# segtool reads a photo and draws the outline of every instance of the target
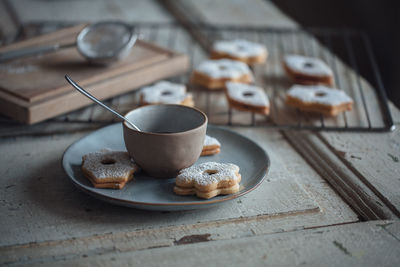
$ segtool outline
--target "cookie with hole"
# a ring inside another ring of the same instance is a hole
[[[195,68],[191,76],[191,84],[203,87],[210,90],[214,90],[223,89],[226,82],[232,81],[244,83],[251,83],[253,80],[253,75],[249,67],[243,62],[229,59],[220,59],[218,60],[208,60],[204,61]]]
[[[345,92],[338,89],[328,87],[320,85],[315,86],[293,85],[288,91],[286,95],[286,104],[293,107],[297,108],[300,110],[308,112],[319,113],[329,116],[335,116],[342,112],[352,110],[353,102],[352,98],[345,93]]]
[[[194,103],[193,98],[191,93],[187,93],[186,86],[183,84],[174,83],[167,81],[161,81],[153,85],[144,87],[140,91],[140,106],[156,104],[179,104],[188,106],[193,107]]]
[[[206,135],[205,138],[202,151],[200,156],[209,156],[214,155],[220,153],[221,145],[219,141],[216,138]]]
[[[194,165],[188,168],[181,170],[175,181],[174,192],[179,195],[195,195],[200,198],[209,199],[219,195],[233,194],[239,191],[239,184],[241,180],[241,176],[239,172],[239,168],[236,164],[228,163],[207,162],[196,165]]]
[[[284,56],[283,62],[283,66],[287,74],[292,80],[295,84],[312,85],[321,85],[334,86],[333,71],[325,62],[318,58],[302,56],[302,55],[289,54]]]
[[[255,86],[241,83],[231,82],[227,82],[225,85],[225,93],[227,101],[231,108],[236,109],[242,111],[252,112],[263,115],[268,115],[270,111],[270,106],[268,97],[264,90],[260,87]]]
[[[131,160],[127,152],[119,151],[113,151],[108,149],[104,149],[99,151],[87,154],[82,157],[82,164],[81,168],[84,175],[93,185],[94,187],[99,188],[122,189],[127,183],[133,179],[133,175],[139,170],[139,166],[133,162]]]
[[[268,53],[267,47],[261,44],[242,39],[238,39],[234,40],[221,40],[214,42],[211,53],[210,57],[213,59],[219,59],[226,58],[241,61],[249,65],[265,63],[267,59]]]

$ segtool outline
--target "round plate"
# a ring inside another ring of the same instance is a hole
[[[200,157],[195,164],[211,161],[223,163],[233,163],[239,166],[242,177],[240,191],[232,195],[218,196],[207,200],[198,198],[194,196],[182,196],[176,195],[173,191],[175,178],[167,179],[159,179],[151,177],[142,172],[135,175],[134,180],[130,182],[121,190],[109,189],[100,189],[94,188],[87,178],[85,178],[81,170],[82,156],[88,153],[97,151],[104,148],[108,148],[115,150],[126,151],[123,139],[122,128],[122,123],[117,123],[95,131],[72,144],[65,152],[63,158],[63,167],[68,176],[75,185],[83,191],[99,199],[116,204],[136,208],[152,210],[186,210],[209,207],[230,200],[234,199],[251,191],[261,184],[267,173],[269,168],[270,162],[268,155],[261,147],[249,139],[230,130],[220,127],[208,125],[207,134],[218,139],[221,144],[221,151],[218,155]]]

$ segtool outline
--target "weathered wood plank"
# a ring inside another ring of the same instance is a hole
[[[272,167],[266,181],[256,190],[240,199],[208,210],[198,210],[185,212],[167,213],[148,212],[115,206],[98,201],[78,191],[67,178],[60,165],[62,153],[69,144],[83,135],[80,134],[57,135],[53,137],[2,139],[0,147],[0,160],[2,164],[0,175],[3,179],[3,185],[1,189],[0,216],[3,225],[0,229],[1,245],[23,244],[36,241],[55,240],[119,231],[134,231],[139,229],[156,228],[172,225],[192,224],[220,220],[227,220],[244,217],[279,215],[284,216],[288,227],[306,227],[312,225],[326,225],[338,223],[356,221],[357,217],[334,193],[285,141],[277,131],[260,131],[256,133],[250,130],[240,129],[240,132],[259,143],[271,155]],[[300,213],[296,221],[286,216],[294,213]],[[300,215],[305,211],[311,211],[313,219],[307,220],[308,215]],[[16,162],[20,162],[19,168],[9,168]],[[95,224],[89,223],[95,219]],[[285,223],[280,227],[285,228]]]
[[[367,134],[345,133],[337,134],[325,133],[321,133],[321,136],[336,155],[355,173],[359,175],[364,183],[380,196],[382,200],[399,214],[400,208],[400,192],[396,189],[400,188],[400,131],[397,127],[393,132],[387,133],[373,133]]]
[[[245,4],[240,1],[214,1],[210,0],[202,1],[191,0],[187,1],[178,1],[178,3],[186,9],[196,13],[197,19],[212,25],[216,24],[223,25],[234,25],[263,26],[267,25],[273,27],[297,27],[297,23],[292,20],[285,14],[275,6],[268,1],[256,0],[247,1]]]
[[[20,20],[23,24],[40,21],[51,21],[80,22],[92,22],[102,20],[122,20],[134,22],[159,22],[163,23],[173,21],[172,17],[153,1],[137,1],[133,2],[128,0],[112,1],[112,2],[105,0],[97,1],[95,5],[91,0],[77,1],[73,1],[63,0],[54,2],[42,1],[14,0],[10,2],[14,7]],[[71,12],[66,12],[67,9]]]
[[[292,145],[322,177],[329,182],[336,191],[360,216],[363,220],[394,219],[400,215],[392,206],[389,202],[379,199],[383,196],[378,195],[360,180],[360,177],[347,168],[347,166],[343,163],[338,158],[326,145],[323,141],[319,139],[316,135],[307,133],[293,133],[285,130],[284,134]]]
[[[0,254],[1,263],[58,265],[62,260],[67,265],[175,265],[206,263],[210,265],[241,265],[245,264],[262,265],[298,265],[303,264],[319,266],[324,265],[394,265],[399,262],[398,223],[382,221],[284,233],[283,232],[357,221],[357,216],[335,193],[331,188],[292,148],[277,131],[257,128],[234,128],[239,132],[256,141],[271,155],[272,167],[269,176],[262,186],[247,196],[223,206],[205,211],[195,211],[172,213],[146,212],[109,205],[78,192],[67,179],[60,166],[62,152],[71,143],[81,137],[84,133],[27,138],[9,138],[0,140],[0,175],[4,182],[0,190],[0,220],[3,226],[0,230],[1,241]],[[277,198],[274,189],[299,194],[290,201]],[[21,163],[18,168],[10,168],[16,161]],[[305,211],[299,211],[307,203],[311,204]],[[320,248],[333,257],[328,257],[315,247]],[[131,99],[126,98],[126,102],[128,107]],[[321,212],[315,212],[315,205]],[[182,257],[183,253],[192,257]],[[295,213],[287,212],[298,209]]]
[[[224,237],[207,231],[197,235],[187,235],[177,239],[170,237],[168,241],[157,247],[145,249],[137,249],[142,240],[138,241],[133,236],[109,234],[114,238],[94,238],[93,242],[87,244],[87,240],[79,240],[73,252],[67,242],[65,249],[58,248],[63,254],[52,257],[43,253],[41,258],[30,262],[28,257],[15,262],[19,264],[41,264],[53,266],[56,261],[59,266],[110,266],[125,266],[129,265],[164,266],[196,265],[200,262],[208,266],[241,266],[245,265],[258,266],[292,266],[296,265],[319,266],[335,266],[339,265],[352,266],[397,266],[400,259],[400,242],[386,230],[390,227],[399,229],[399,221],[377,221],[371,222],[344,225],[275,234],[253,236],[249,231],[249,235],[227,240]],[[50,244],[48,244],[49,249],[53,250]],[[92,247],[93,243],[99,247]],[[82,247],[81,251],[75,249]],[[108,247],[113,243],[114,247]]]

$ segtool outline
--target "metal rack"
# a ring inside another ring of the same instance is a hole
[[[189,88],[199,100],[195,100],[197,105],[209,115],[211,123],[244,126],[270,127],[284,129],[296,129],[346,131],[387,131],[393,129],[393,123],[388,106],[384,88],[368,37],[365,33],[353,30],[321,29],[291,29],[240,27],[214,27],[207,25],[199,25],[189,29],[190,36],[185,37],[186,43],[178,42],[179,28],[174,24],[168,25],[138,25],[137,32],[146,33],[143,37],[157,42],[159,34],[167,34],[167,38],[162,38],[168,47],[188,54],[191,58],[192,68],[206,58],[213,41],[221,39],[231,39],[242,38],[265,44],[269,51],[267,65],[255,66],[253,70],[256,77],[256,84],[264,87],[271,103],[271,116],[265,117],[251,113],[241,112],[231,109],[223,100],[223,93],[199,89],[188,84]],[[282,70],[281,59],[286,53],[293,53],[322,58],[333,68],[336,87],[350,95],[354,100],[354,106],[352,111],[345,112],[335,118],[328,117],[321,115],[312,115],[284,106],[285,92],[291,85]],[[360,76],[360,62],[363,58],[368,60],[363,66],[374,80],[370,83]],[[191,70],[187,74],[171,79],[175,81],[187,83]],[[341,48],[343,61],[331,52],[335,48]]]
[[[340,131],[389,131],[394,127],[388,106],[388,102],[378,68],[373,53],[370,42],[366,34],[362,32],[351,30],[319,29],[292,29],[249,27],[216,27],[200,24],[185,29],[177,23],[163,24],[145,24],[136,24],[136,32],[144,39],[189,55],[191,59],[191,67],[186,74],[169,79],[174,82],[187,83],[189,89],[194,95],[196,106],[207,113],[210,119],[210,123],[227,125],[276,128],[281,129]],[[219,39],[235,39],[241,38],[265,44],[269,52],[267,63],[253,67],[256,84],[264,88],[270,99],[271,107],[271,114],[267,117],[251,113],[242,112],[230,109],[222,91],[200,90],[188,83],[192,69],[202,61],[206,59],[212,42]],[[311,115],[284,105],[285,93],[291,84],[284,74],[281,65],[282,56],[288,53],[293,53],[322,58],[333,69],[336,87],[345,91],[354,99],[354,106],[352,111],[344,113],[334,118],[330,118],[322,115]],[[96,106],[91,106],[53,119],[50,121],[63,122],[100,122],[104,124],[114,122],[114,118],[105,121],[94,116]],[[108,100],[107,104],[111,105],[122,113],[137,106],[138,102],[137,91],[133,92]],[[368,64],[363,63],[364,73],[366,68],[373,80],[368,82],[360,76],[360,62],[361,58],[368,59]],[[340,48],[342,61],[339,57],[331,53],[334,48]],[[121,99],[131,99],[128,106],[121,104]],[[89,115],[81,116],[82,112]]]

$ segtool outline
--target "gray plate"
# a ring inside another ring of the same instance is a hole
[[[193,196],[180,196],[173,193],[174,178],[168,179],[157,179],[148,176],[143,172],[136,175],[133,181],[129,182],[122,190],[106,189],[100,189],[94,188],[88,180],[83,175],[81,168],[81,160],[83,155],[92,152],[105,148],[126,151],[123,139],[122,130],[122,125],[117,123],[98,130],[84,137],[73,144],[65,151],[63,158],[63,167],[71,181],[81,190],[95,197],[105,201],[120,205],[136,208],[152,210],[187,210],[201,208],[206,208],[238,197],[248,193],[261,184],[267,173],[269,168],[270,162],[268,155],[261,147],[249,139],[225,128],[208,125],[207,134],[216,138],[221,142],[221,152],[213,156],[200,157],[196,164],[211,161],[223,163],[233,163],[239,166],[242,177],[240,191],[235,194],[223,196],[218,196],[208,200],[203,200]]]

